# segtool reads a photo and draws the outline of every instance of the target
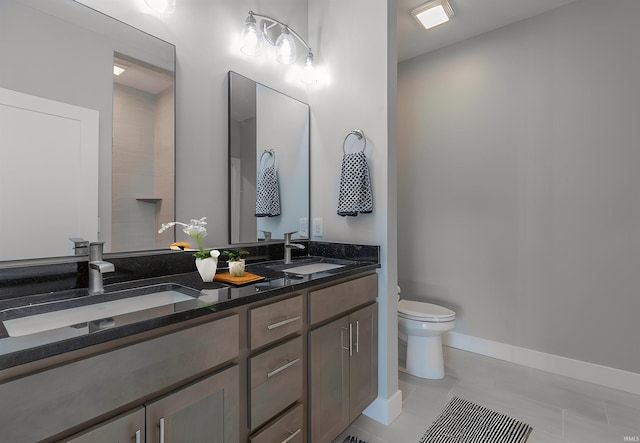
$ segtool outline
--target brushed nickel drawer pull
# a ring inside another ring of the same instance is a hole
[[[359,353],[359,321],[356,321],[356,341],[355,345],[356,349],[356,353]]]
[[[353,354],[353,326],[350,322],[349,327],[349,352],[350,358]]]
[[[141,430],[137,430],[135,433],[135,443],[141,443]]]
[[[286,430],[292,434],[280,443],[288,443],[299,434],[302,432],[301,428],[299,428],[299,429],[292,433],[291,432],[291,431]]]
[[[164,418],[160,418],[159,422],[160,432],[160,443],[165,443],[165,420]]]
[[[273,324],[268,325],[267,328],[268,330],[272,330],[277,328],[294,322],[298,320],[300,320],[301,316],[297,315],[299,316],[292,317]]]
[[[299,357],[293,360],[289,361],[284,365],[272,371],[267,373],[267,377],[270,378],[285,370],[290,367],[294,365],[300,361]]]

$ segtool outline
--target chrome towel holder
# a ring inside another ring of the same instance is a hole
[[[347,134],[343,142],[343,153],[346,154],[346,150],[345,145],[349,137],[353,135],[354,136],[359,140],[364,140],[364,145],[361,151],[359,152],[363,152],[365,151],[367,142],[366,143],[366,138],[363,131],[359,129],[354,129]]]
[[[273,149],[264,149],[263,153],[261,154],[259,162],[259,165],[262,169],[263,159],[265,155],[265,154],[269,154],[271,156],[267,159],[266,165],[268,162],[269,158],[271,159],[273,163],[272,165],[275,169],[276,165],[276,156],[275,149],[271,148]]]

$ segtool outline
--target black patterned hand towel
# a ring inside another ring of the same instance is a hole
[[[369,173],[366,156],[363,151],[359,152],[344,154],[342,164],[338,206],[337,214],[341,216],[356,216],[360,213],[371,213],[373,209],[373,199]]]
[[[256,195],[256,202],[255,217],[272,217],[281,215],[280,194],[277,172],[274,165],[271,165],[260,169],[258,176]]]

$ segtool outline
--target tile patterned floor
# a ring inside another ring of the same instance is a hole
[[[333,443],[342,443],[347,435],[354,435],[369,443],[417,443],[425,431],[453,396],[458,396],[529,423],[534,429],[527,443],[619,443],[640,441],[640,396],[627,393],[452,348],[444,347],[446,374],[443,380],[425,380],[400,372],[398,385],[403,394],[403,412],[388,428],[365,416],[360,417]]]

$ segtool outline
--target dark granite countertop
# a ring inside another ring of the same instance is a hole
[[[294,292],[379,268],[380,264],[369,257],[358,259],[336,258],[333,252],[332,257],[312,256],[294,259],[295,265],[323,262],[343,265],[342,267],[305,275],[286,273],[279,269],[282,261],[265,261],[247,265],[246,271],[264,277],[262,281],[237,287],[216,282],[204,283],[197,272],[178,273],[115,283],[105,285],[105,294],[88,296],[85,289],[76,289],[24,296],[17,298],[0,300],[0,370],[31,362],[143,332],[228,310],[243,305]],[[114,299],[119,300],[128,296],[144,294],[161,290],[176,290],[196,297],[170,304],[163,308],[151,309],[133,317],[129,315],[73,325],[21,336],[10,336],[2,321],[86,305]]]

